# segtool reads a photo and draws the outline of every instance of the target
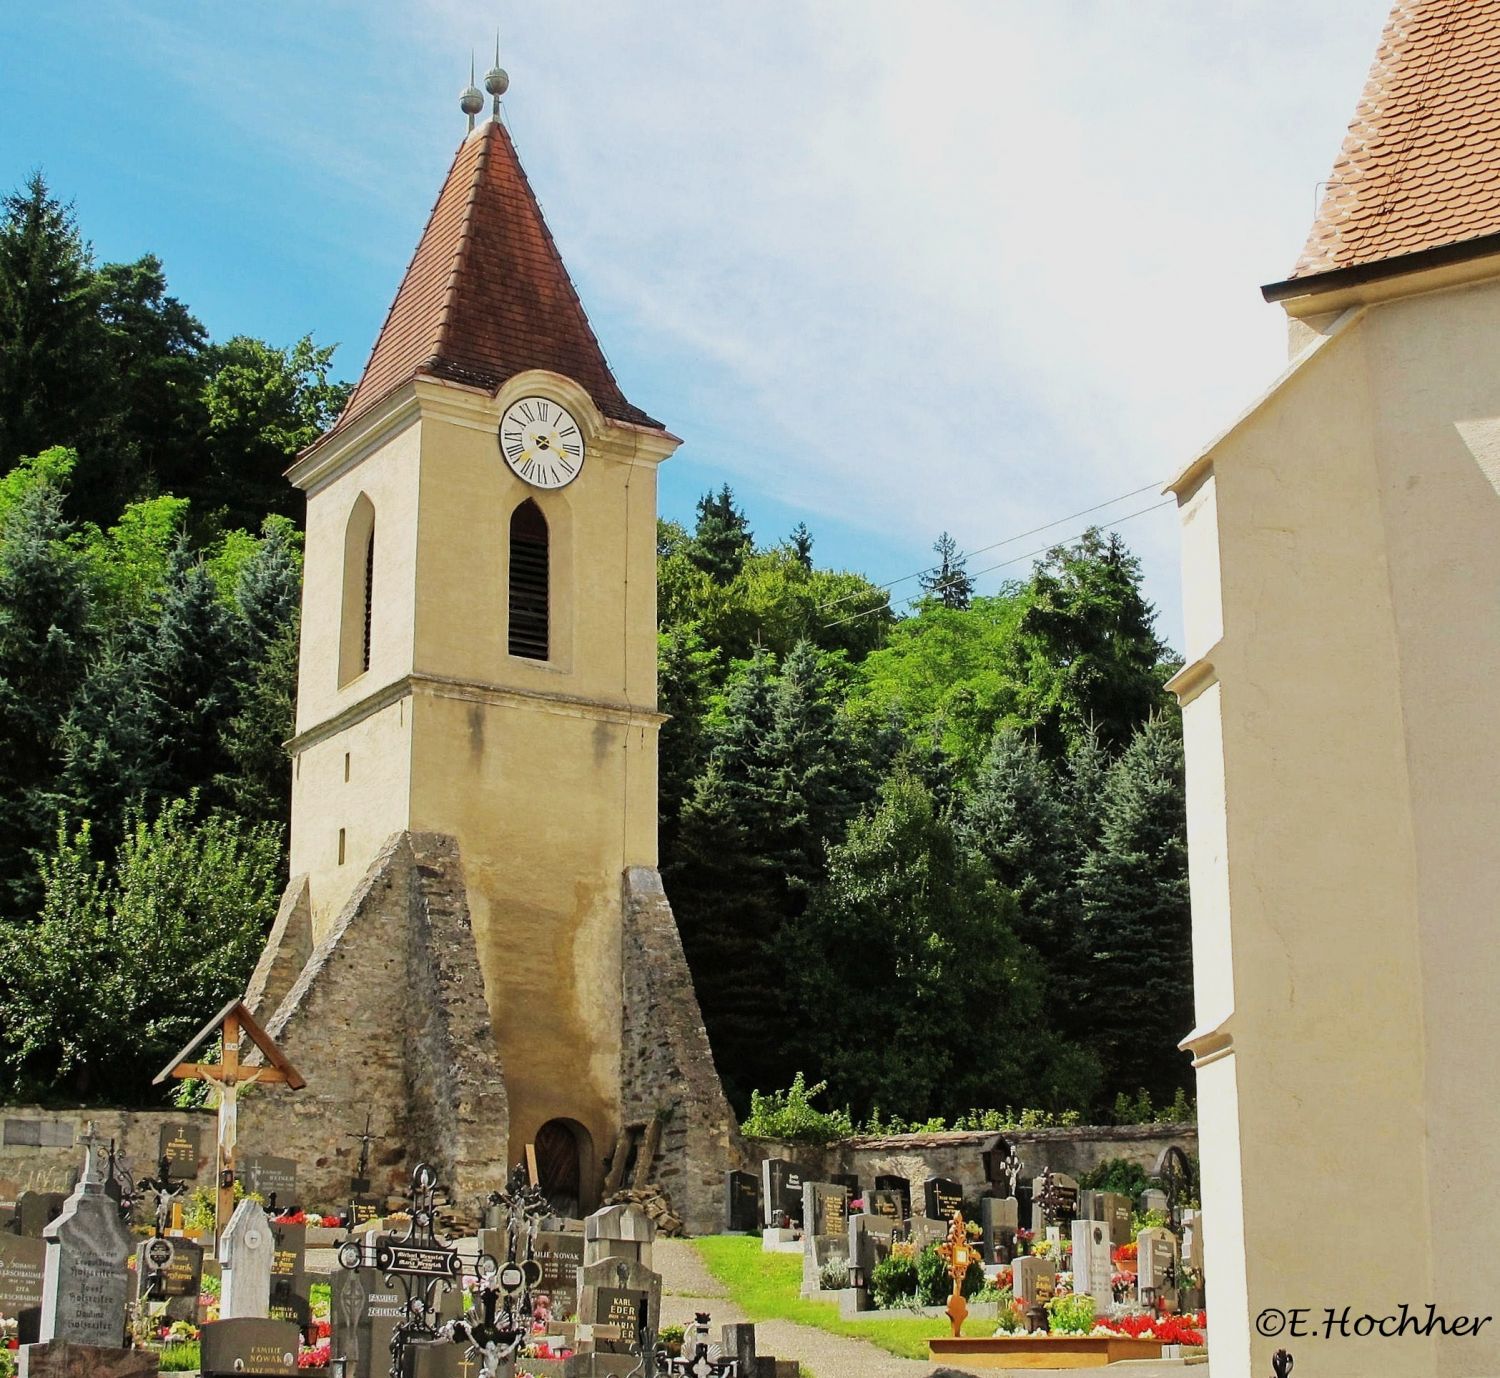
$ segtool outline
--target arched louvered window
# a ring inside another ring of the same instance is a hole
[[[339,651],[339,684],[346,684],[368,670],[371,664],[373,621],[373,593],[375,558],[375,510],[368,497],[362,493],[353,505],[346,529]]]
[[[528,499],[514,510],[510,525],[509,554],[509,602],[508,647],[510,655],[546,661],[549,657],[549,539],[546,519],[534,500]]]

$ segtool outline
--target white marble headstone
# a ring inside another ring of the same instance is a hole
[[[257,1202],[246,1198],[239,1203],[219,1243],[218,1256],[222,1270],[221,1319],[259,1319],[267,1317],[269,1309],[271,1277],[275,1251],[275,1243],[268,1216]]]
[[[1072,1225],[1074,1292],[1093,1296],[1101,1312],[1113,1303],[1111,1245],[1107,1222],[1095,1220],[1077,1220]]]

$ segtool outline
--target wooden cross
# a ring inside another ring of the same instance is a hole
[[[217,1148],[217,1188],[216,1233],[222,1235],[234,1210],[234,1192],[237,1137],[237,1099],[240,1088],[253,1083],[282,1083],[292,1090],[302,1089],[307,1083],[238,998],[209,1020],[152,1082],[159,1085],[170,1077],[213,1082],[219,1089]],[[222,1038],[222,1057],[218,1064],[188,1061],[216,1031]],[[240,1060],[240,1042],[242,1031],[265,1059],[262,1065],[246,1066]]]
[[[968,1230],[961,1213],[955,1210],[946,1242],[938,1246],[938,1254],[943,1258],[952,1281],[952,1291],[946,1307],[954,1338],[961,1337],[963,1323],[968,1314],[968,1307],[962,1291],[963,1284],[974,1258],[974,1253],[968,1239]]]

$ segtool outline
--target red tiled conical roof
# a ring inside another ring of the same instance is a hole
[[[1301,279],[1439,247],[1500,232],[1500,0],[1397,0],[1383,33],[1376,57],[1309,237],[1291,279]]]
[[[625,399],[612,374],[547,227],[506,129],[492,120],[470,135],[461,145],[360,380],[335,430],[342,427],[396,388],[423,374],[495,390],[516,373],[535,368],[557,372],[581,384],[607,418],[657,428],[661,425]]]

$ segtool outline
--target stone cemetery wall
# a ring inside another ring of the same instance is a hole
[[[278,1154],[296,1160],[301,1204],[332,1206],[346,1200],[360,1145],[348,1135],[363,1128],[366,1111],[372,1112],[372,1132],[382,1137],[372,1155],[373,1193],[401,1195],[415,1161],[429,1161],[456,1199],[488,1190],[505,1177],[509,1111],[468,911],[462,864],[452,837],[407,833],[390,837],[274,1012],[256,1011],[309,1085],[297,1093],[271,1088],[242,1093],[239,1116],[240,1151]],[[257,973],[262,999],[272,995],[301,942],[295,894],[278,920],[281,949],[268,951]]]
[[[626,1123],[664,1117],[658,1160],[651,1177],[669,1194],[674,1211],[692,1234],[722,1230],[725,1211],[725,1170],[735,1162],[735,1123],[716,1071],[676,924],[658,873],[653,868],[633,867],[626,872],[624,900],[624,1008],[622,1038],[622,1120]]]
[[[183,1158],[174,1158],[173,1175],[208,1183],[213,1175],[216,1119],[212,1111],[176,1110],[69,1109],[11,1106],[0,1108],[0,1202],[10,1202],[23,1192],[70,1192],[77,1178],[82,1154],[79,1142],[91,1121],[104,1144],[113,1139],[136,1177],[154,1174],[162,1148],[164,1129],[173,1140],[179,1127],[190,1131],[183,1141],[190,1142],[196,1130],[199,1152],[196,1176]]]
[[[764,1158],[787,1158],[799,1166],[804,1180],[834,1181],[842,1177],[858,1177],[862,1192],[870,1192],[877,1176],[889,1174],[893,1158],[910,1156],[922,1159],[928,1177],[957,1180],[967,1198],[978,1199],[988,1188],[981,1154],[996,1137],[995,1131],[857,1137],[825,1146],[788,1143],[764,1139],[745,1140],[745,1167],[755,1172]],[[1071,1128],[1004,1131],[1001,1136],[1014,1147],[1024,1166],[1023,1179],[1028,1181],[1044,1167],[1077,1178],[1111,1158],[1123,1158],[1141,1164],[1149,1173],[1163,1148],[1176,1143],[1191,1155],[1198,1151],[1197,1129],[1190,1125],[1141,1125],[1137,1126],[1080,1126]]]

